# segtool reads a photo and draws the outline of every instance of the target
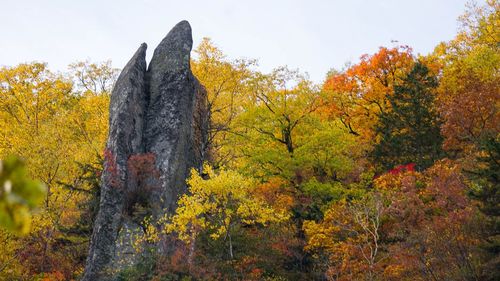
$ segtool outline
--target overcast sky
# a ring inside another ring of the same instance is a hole
[[[189,21],[192,27],[195,47],[203,37],[209,37],[231,58],[258,58],[261,71],[268,71],[283,64],[307,72],[314,81],[321,82],[329,69],[334,68],[340,69],[348,61],[356,61],[362,53],[375,53],[379,46],[393,46],[392,39],[411,46],[416,53],[425,54],[431,52],[436,44],[453,38],[459,26],[457,18],[465,9],[466,0],[297,0],[247,0],[243,1],[229,0],[172,1],[162,0],[111,1],[99,0],[46,0],[0,0],[0,65],[12,66],[22,62],[37,61],[47,62],[52,70],[65,71],[68,63],[88,59],[95,62],[111,59],[115,67],[122,68],[142,42],[148,43],[148,59],[161,40],[176,23],[184,19]]]

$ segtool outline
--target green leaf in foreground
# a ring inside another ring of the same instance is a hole
[[[38,205],[42,203],[46,193],[46,189],[44,185],[38,181],[33,180],[29,178],[23,161],[14,156],[10,156],[0,162],[0,227],[17,234],[25,234],[29,232],[31,223],[31,213]]]

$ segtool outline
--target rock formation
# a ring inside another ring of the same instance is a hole
[[[132,233],[142,231],[140,227],[128,214],[134,205],[129,201],[142,199],[141,205],[149,208],[148,212],[156,217],[175,211],[177,198],[186,191],[185,181],[191,167],[200,168],[203,158],[201,145],[205,142],[207,125],[204,121],[206,93],[190,70],[190,53],[192,46],[191,28],[187,21],[182,21],[173,28],[157,47],[147,70],[145,58],[147,45],[143,43],[122,71],[112,91],[110,106],[110,123],[101,188],[100,208],[95,221],[83,280],[112,280],[117,270],[132,264],[139,254],[133,251],[129,238]],[[130,161],[139,155],[153,159],[151,175],[144,179],[144,175],[138,176],[137,169]]]
[[[177,195],[185,192],[185,182],[190,167],[197,167],[200,156],[195,153],[197,138],[193,137],[193,126],[187,126],[192,123],[195,104],[194,93],[199,92],[200,86],[190,70],[190,53],[192,45],[191,29],[188,22],[184,21],[177,24],[156,48],[148,68],[147,76],[149,80],[149,103],[147,111],[144,138],[146,150],[157,156],[158,169],[162,171],[160,177],[160,195],[154,198],[162,201],[157,203],[163,208],[167,208],[171,213],[174,209]]]

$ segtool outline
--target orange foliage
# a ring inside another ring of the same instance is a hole
[[[319,222],[305,221],[303,228],[307,238],[306,250],[326,257],[325,271],[327,276],[335,280],[435,280],[478,280],[478,234],[480,230],[477,218],[478,212],[467,196],[467,186],[459,165],[444,159],[422,173],[403,169],[396,173],[387,173],[374,180],[375,191],[372,195],[362,200],[347,201],[341,200],[331,205],[324,214],[323,220]]]
[[[44,275],[44,277],[40,280],[43,281],[63,281],[67,280],[64,275],[64,274],[58,271],[56,271]]]
[[[442,93],[440,96],[440,111],[445,121],[442,127],[442,132],[445,137],[444,147],[448,149],[459,149],[468,151],[472,144],[476,143],[484,136],[490,134],[494,136],[500,132],[500,111],[498,110],[500,97],[500,78],[492,81],[481,81],[481,77],[477,77],[472,73],[461,73],[457,74],[460,84],[451,86],[443,83],[440,89]],[[461,72],[467,72],[465,69]]]
[[[414,62],[411,48],[407,46],[402,46],[393,48],[381,47],[378,52],[372,55],[362,55],[359,63],[352,66],[340,73],[330,76],[323,85],[323,91],[326,93],[323,101],[322,113],[328,118],[338,118],[352,134],[359,135],[366,139],[373,138],[373,127],[378,121],[377,115],[382,112],[389,110],[389,106],[386,96],[392,93],[394,85],[409,71]]]
[[[438,162],[423,173],[408,172],[403,174],[389,174],[376,180],[377,188],[395,187],[389,197],[391,201],[388,221],[384,227],[387,237],[392,241],[401,241],[390,245],[388,249],[392,257],[390,265],[384,272],[388,280],[411,280],[417,276],[433,277],[442,280],[457,280],[470,278],[474,279],[478,277],[477,258],[477,248],[478,244],[476,222],[477,211],[467,196],[467,187],[459,166],[447,160]]]
[[[276,210],[288,212],[291,209],[295,202],[293,197],[289,193],[286,187],[286,181],[277,177],[275,177],[270,179],[266,182],[259,185],[256,190],[255,196],[259,197],[262,199]]]

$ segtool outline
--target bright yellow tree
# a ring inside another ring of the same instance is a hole
[[[199,175],[197,171],[192,170],[191,176],[187,181],[190,192],[179,199],[176,213],[172,218],[171,223],[166,226],[166,232],[177,232],[180,239],[189,244],[194,243],[198,234],[203,231],[207,232],[213,240],[222,238],[228,242],[230,259],[234,259],[232,240],[233,231],[237,225],[265,225],[285,221],[289,215],[284,209],[280,210],[274,209],[264,201],[259,199],[254,196],[257,186],[255,181],[234,171],[221,169],[217,174],[210,166],[205,165],[204,169],[207,179]]]
[[[197,78],[207,91],[206,101],[207,111],[208,135],[207,140],[204,146],[205,159],[211,163],[216,167],[220,165],[228,165],[234,157],[234,151],[227,144],[232,142],[231,134],[236,117],[241,114],[243,109],[242,105],[248,103],[249,97],[247,90],[248,81],[252,74],[251,67],[256,65],[256,61],[243,59],[232,60],[227,58],[219,48],[208,38],[204,38],[195,51],[196,57],[192,61],[192,70]]]
[[[0,278],[29,278],[40,273],[51,272],[63,272],[68,279],[80,265],[72,264],[78,262],[78,255],[85,255],[76,251],[82,247],[60,247],[56,249],[52,246],[60,239],[81,239],[74,237],[69,237],[64,233],[64,229],[70,229],[80,218],[80,205],[88,195],[66,188],[70,186],[85,188],[79,180],[81,172],[79,164],[96,163],[102,152],[107,131],[107,111],[109,100],[109,93],[105,91],[96,93],[90,91],[76,92],[70,79],[51,73],[43,63],[30,63],[0,69],[0,159],[10,155],[16,155],[25,160],[29,176],[43,182],[47,189],[40,211],[33,217],[31,232],[23,238],[1,233],[0,238],[5,249],[0,255],[0,263],[7,265],[0,268]],[[20,256],[27,256],[23,260],[23,269],[19,266]],[[69,255],[77,257],[74,261],[67,258]],[[77,245],[85,245],[78,241]],[[59,260],[68,261],[63,263]]]

